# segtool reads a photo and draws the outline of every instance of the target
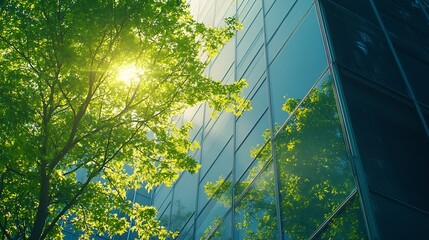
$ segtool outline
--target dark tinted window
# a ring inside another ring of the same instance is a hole
[[[413,57],[406,53],[401,52],[397,51],[400,58],[401,63],[407,75],[409,81],[411,85],[413,91],[418,101],[424,104],[429,107],[429,65]],[[428,44],[429,46],[429,41]]]
[[[336,7],[332,3],[326,2],[324,6],[325,11],[336,60],[340,64],[376,82],[401,93],[406,94],[405,86],[387,43],[381,30],[377,28],[373,25]]]
[[[375,214],[378,221],[378,228],[381,239],[427,239],[428,235],[429,217],[428,213],[420,212],[394,201],[387,199],[376,194],[372,194],[372,202]]]
[[[370,0],[358,0],[360,1],[352,0],[323,0],[323,2],[325,2],[329,1],[339,5],[345,9],[346,9],[351,12],[374,24],[378,25],[377,22],[374,12],[369,1]]]
[[[429,181],[429,176],[427,172],[429,168],[429,141],[422,124],[410,100],[400,98],[396,95],[376,89],[372,86],[368,86],[357,80],[356,76],[342,74],[341,79],[343,86],[354,133],[370,187],[376,188],[380,191],[427,211],[429,210],[429,189],[426,185]]]

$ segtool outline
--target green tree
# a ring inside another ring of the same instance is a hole
[[[180,114],[184,109],[207,101],[215,110],[226,109],[237,114],[249,107],[248,102],[238,96],[245,84],[242,80],[226,86],[201,74],[210,59],[231,36],[239,25],[234,19],[228,19],[222,28],[207,27],[193,19],[184,0],[97,0],[6,0],[0,2],[0,228],[2,239],[61,239],[64,226],[69,223],[87,239],[93,233],[113,235],[124,233],[132,221],[136,224],[131,229],[144,239],[154,236],[164,238],[175,234],[164,229],[156,218],[156,208],[132,204],[126,198],[127,190],[141,188],[143,183],[148,190],[161,183],[169,185],[185,170],[195,174],[199,167],[198,163],[187,155],[188,151],[198,147],[198,143],[188,141],[191,124],[180,126],[170,120],[172,116]]]
[[[283,233],[292,239],[308,239],[312,234],[340,205],[355,189],[337,107],[334,95],[332,79],[328,76],[302,100],[293,98],[287,99],[283,106],[283,110],[289,113],[290,117],[284,127],[276,134],[273,145],[277,160],[277,173],[273,172],[272,161],[272,147],[270,143],[270,134],[268,129],[263,135],[268,143],[264,146],[257,146],[249,153],[257,159],[250,169],[246,178],[235,186],[236,194],[244,193],[243,197],[237,199],[236,212],[236,228],[244,239],[277,239],[277,231],[276,208],[274,186],[274,174],[278,175],[280,198],[280,208],[282,220]],[[318,236],[323,239],[362,239],[366,237],[361,224],[359,204],[355,197],[352,203],[329,223],[329,230]],[[216,193],[221,192],[227,184],[221,179],[215,183],[207,183],[205,193],[228,206],[226,200],[219,197]]]

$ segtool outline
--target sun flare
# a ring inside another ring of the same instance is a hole
[[[144,71],[133,64],[129,64],[131,65],[126,65],[119,68],[118,71],[118,79],[128,84],[131,84],[137,81],[143,75]]]

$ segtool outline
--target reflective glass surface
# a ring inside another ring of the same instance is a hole
[[[253,161],[247,168],[244,173],[236,182],[235,187],[235,199],[241,198],[239,197],[253,181],[263,168],[265,167],[266,163],[270,161],[272,157],[272,153],[271,142],[269,141],[264,145],[258,145],[253,148],[250,154],[255,157],[256,157]],[[267,136],[264,137],[268,138]]]
[[[232,177],[230,174],[227,178],[218,180],[215,182],[209,182],[205,184],[205,192],[211,199],[202,209],[197,219],[196,232],[197,236],[206,236],[221,222],[224,215],[229,209],[231,207],[232,199]]]
[[[374,211],[377,219],[381,239],[425,239],[428,237],[429,213],[420,211],[401,203],[381,196],[377,194],[372,194],[372,202],[374,206]]]
[[[270,76],[272,103],[275,107],[273,109],[273,114],[274,122],[281,124],[285,121],[288,115],[286,112],[281,110],[281,106],[287,98],[303,98],[321,75],[327,66],[327,61],[322,40],[315,9],[313,8],[289,39],[278,54],[270,66]]]
[[[269,129],[269,123],[268,114],[266,110],[265,112],[257,122],[254,127],[246,137],[244,141],[240,144],[236,152],[236,167],[235,165],[236,176],[239,177],[243,174],[246,169],[251,163],[256,156],[259,150],[265,143],[270,136]]]
[[[199,185],[199,206],[204,206],[209,200],[213,196],[206,193],[206,185],[209,183],[214,183],[217,181],[221,181],[227,178],[231,171],[233,163],[233,142],[232,137],[227,144],[218,156],[215,161],[210,167],[208,171],[205,175],[201,175],[201,181]]]
[[[387,42],[381,30],[368,22],[340,8],[328,1],[324,1],[323,4],[327,21],[336,61],[341,65],[367,78],[402,94],[406,95],[407,91],[405,87],[404,81],[401,76]]]
[[[228,0],[215,0],[216,2],[216,6],[214,24],[215,26],[222,25],[224,25],[224,18],[233,16],[235,13],[235,2]]]
[[[297,108],[300,99],[288,98],[282,109],[290,112],[294,111],[292,117],[280,132],[275,136],[274,145],[277,161],[283,233],[293,239],[307,239],[334,209],[339,206],[355,187],[344,140],[338,112],[334,95],[332,78],[327,74],[323,79],[309,94]]]
[[[197,175],[184,172],[180,178],[176,183],[174,187],[174,195],[173,199],[171,220],[170,229],[176,231],[180,230],[182,227],[193,214],[195,210],[197,195]]]
[[[386,28],[389,32],[395,46],[397,48],[405,50],[414,55],[426,61],[429,61],[429,44],[427,44],[429,41],[429,26],[424,29],[420,29],[414,25],[408,23],[402,19],[391,13],[395,13],[393,6],[396,6],[393,4],[389,4],[384,2],[379,9],[384,24]],[[426,33],[423,31],[426,30]],[[388,6],[390,7],[383,7]]]
[[[250,97],[248,96],[255,88],[257,89],[262,80],[264,74],[266,69],[265,59],[265,55],[262,47],[257,54],[248,66],[243,70],[240,69],[240,73],[244,71],[244,74],[240,77],[246,80],[248,84],[247,88],[243,89],[242,94],[242,96],[246,97]]]
[[[156,190],[154,199],[153,204],[159,211],[162,211],[165,206],[171,201],[172,191],[172,189],[167,187],[163,185],[159,185]]]
[[[370,3],[371,0],[361,0],[357,1],[353,0],[321,0],[324,2],[328,1],[336,4],[342,7],[343,10],[351,12],[355,14],[369,22],[370,22],[378,27],[378,23],[375,15]]]
[[[398,51],[399,56],[403,67],[406,73],[411,86],[416,98],[420,103],[424,104],[429,107],[429,96],[428,92],[429,86],[429,81],[427,80],[429,76],[429,62],[425,62],[419,59],[414,57],[408,53]]]
[[[295,31],[297,27],[302,21],[305,17],[310,8],[313,4],[313,0],[299,0],[291,7],[290,11],[278,12],[281,8],[274,11],[275,7],[284,7],[293,1],[275,1],[276,5],[271,7],[270,12],[266,15],[265,19],[265,23],[267,42],[268,47],[267,51],[269,62],[273,60],[284,44],[291,36],[291,34]],[[282,21],[277,20],[275,16],[280,18],[284,17]],[[278,15],[274,14],[277,13]]]
[[[231,232],[232,216],[230,212],[226,217],[222,219],[220,217],[216,225],[214,224],[208,228],[206,230],[203,235],[199,238],[201,239],[222,240],[227,240],[232,239]]]
[[[265,19],[266,23],[267,38],[270,39],[275,33],[279,27],[283,22],[290,12],[294,6],[296,4],[297,0],[285,1],[274,1],[272,6],[271,6],[269,2],[265,0],[264,2],[265,4],[265,9],[270,14],[267,14]],[[289,18],[288,21],[290,21]]]
[[[206,133],[203,142],[203,146],[202,150],[203,154],[201,163],[202,165],[201,174],[205,174],[208,169],[224,147],[232,135],[234,118],[232,114],[224,111],[217,119],[213,120],[213,125],[209,124],[205,130]]]
[[[269,164],[250,186],[244,194],[244,195],[237,204],[235,210],[235,235],[236,239],[277,239],[277,233],[276,208],[274,185],[274,173],[272,164]]]
[[[400,200],[429,212],[429,189],[427,185],[429,178],[427,171],[429,167],[429,139],[424,130],[416,110],[410,100],[373,85],[368,85],[356,75],[352,75],[346,71],[342,70],[341,77],[352,125],[369,186]]]
[[[253,94],[250,99],[252,104],[252,111],[245,112],[240,116],[236,122],[236,141],[238,145],[240,145],[256,123],[264,113],[268,107],[268,103],[267,88],[265,80],[258,88],[254,89],[251,94]]]
[[[158,216],[157,216],[160,221],[160,224],[168,229],[169,229],[170,220],[171,210],[171,202],[169,202],[168,205],[166,205],[165,209],[158,209],[161,211],[158,211]]]
[[[329,222],[327,226],[313,239],[321,240],[342,239],[348,239],[359,240],[368,239],[362,213],[362,210],[360,206],[358,195],[356,194]]]
[[[194,219],[193,216],[190,218],[189,218],[186,224],[182,229],[179,234],[178,238],[176,239],[183,240],[192,240],[193,238]]]
[[[231,69],[232,65],[233,67],[234,59],[234,55],[235,39],[231,39],[223,48],[219,55],[214,59],[210,69],[210,75],[213,79],[220,80],[224,80],[226,74],[230,72],[234,73],[233,72],[233,68]],[[224,70],[229,70],[230,69],[232,70],[230,71],[226,71]]]

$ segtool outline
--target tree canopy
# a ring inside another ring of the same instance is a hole
[[[61,239],[64,227],[70,225],[81,234],[81,239],[87,239],[94,233],[111,236],[123,234],[130,226],[130,221],[134,222],[132,229],[144,240],[154,235],[163,238],[175,235],[159,225],[154,207],[133,204],[126,197],[126,191],[144,186],[148,189],[162,183],[171,184],[184,170],[194,173],[199,169],[198,163],[186,154],[199,144],[189,141],[187,137],[192,124],[179,125],[170,119],[190,107],[207,101],[216,111],[224,108],[238,115],[250,105],[238,95],[246,83],[241,80],[227,86],[204,75],[203,71],[210,60],[240,25],[233,19],[227,19],[223,27],[210,27],[193,20],[184,0],[109,0],[34,0],[28,1],[6,0],[0,2],[0,228],[2,239]]]

